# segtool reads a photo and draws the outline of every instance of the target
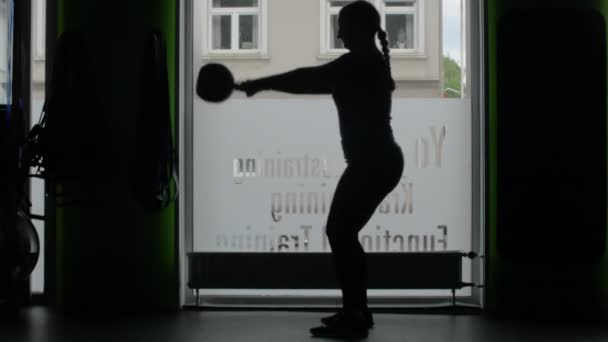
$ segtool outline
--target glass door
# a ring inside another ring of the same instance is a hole
[[[312,279],[299,275],[291,260],[332,260],[324,226],[335,187],[346,165],[341,147],[336,107],[329,95],[294,95],[266,91],[248,99],[237,91],[225,102],[213,104],[202,101],[193,90],[199,68],[208,63],[225,64],[239,81],[287,71],[298,67],[324,64],[347,52],[336,37],[337,15],[341,7],[351,1],[251,0],[193,0],[186,3],[186,75],[187,79],[185,129],[186,191],[182,196],[185,201],[186,251],[193,253],[245,254],[251,262],[261,255],[274,254],[264,266],[277,272],[260,271],[274,287],[264,289],[248,287],[252,280],[235,272],[230,278],[239,286],[198,290],[202,303],[220,305],[232,303],[334,305],[339,303],[340,290],[311,288]],[[397,85],[393,98],[391,126],[405,156],[405,171],[397,187],[386,197],[358,237],[366,253],[391,253],[390,265],[386,271],[400,277],[417,277],[399,266],[403,258],[413,253],[434,253],[455,251],[480,253],[483,249],[481,195],[483,190],[480,101],[480,10],[478,2],[466,0],[369,0],[380,12],[389,43],[392,73]],[[452,294],[451,289],[369,289],[370,305],[449,304]],[[481,284],[482,262],[462,258],[462,282]],[[482,305],[478,288],[463,287],[455,292],[459,302],[474,305]],[[302,288],[286,287],[285,274],[295,277]],[[188,288],[186,304],[192,303],[194,290]],[[327,254],[327,259],[313,259],[320,253]]]

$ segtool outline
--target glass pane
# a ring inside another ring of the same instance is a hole
[[[6,0],[0,0],[0,104],[7,104],[7,95],[8,73],[8,13],[8,6]]]
[[[239,18],[239,49],[258,49],[258,15],[241,15]]]
[[[467,73],[465,69],[466,65],[466,42],[463,38],[463,21],[464,15],[461,0],[446,0],[443,5],[442,35],[443,67],[443,97],[459,98],[467,96]]]
[[[327,253],[332,250],[324,230],[334,190],[345,167],[335,104],[325,96],[262,92],[250,98],[238,91],[219,106],[192,97],[192,138],[189,158],[192,174],[197,175],[186,196],[191,199],[192,210],[186,214],[192,222],[192,251],[204,253],[267,253],[272,252]],[[402,147],[407,167],[403,178],[395,189],[383,201],[359,236],[363,248],[369,253],[384,252],[393,253],[454,250],[477,251],[473,234],[483,226],[472,213],[478,208],[471,197],[475,189],[471,172],[480,167],[472,162],[473,120],[471,106],[475,101],[469,97],[447,100],[443,98],[446,87],[458,90],[456,84],[463,84],[462,93],[466,94],[465,80],[466,42],[461,21],[460,0],[441,0],[439,6],[427,6],[424,12],[412,13],[418,5],[385,7],[385,1],[371,1],[388,11],[381,14],[385,25],[388,14],[403,15],[388,18],[388,27],[396,26],[397,44],[399,28],[406,32],[405,45],[418,49],[422,48],[420,24],[424,22],[424,58],[413,63],[407,58],[397,58],[397,53],[415,51],[394,49],[391,65],[396,84],[391,113],[395,139]],[[236,80],[267,76],[304,66],[326,63],[318,58],[319,46],[313,41],[319,29],[319,0],[292,0],[286,7],[283,0],[267,1],[270,16],[283,19],[270,21],[272,54],[280,57],[257,62],[246,58],[230,60],[230,65]],[[248,288],[251,280],[237,274],[234,279],[242,280],[242,289],[201,289],[202,296],[252,296],[243,302],[263,301],[274,296],[308,296],[308,290],[282,288],[284,279],[277,275],[275,288],[258,290]],[[241,20],[240,15],[258,14],[258,49],[264,46],[261,20],[265,20],[258,11],[242,12],[227,8],[226,13],[233,13],[231,52],[241,51],[244,55],[255,50],[240,50],[249,18]],[[323,45],[326,49],[342,47],[335,15],[340,7],[350,1],[322,0],[327,10],[324,19]],[[370,299],[386,296],[451,296],[450,292],[441,290],[370,290]],[[463,260],[462,281],[480,282],[479,264]],[[193,31],[192,43],[196,51],[204,51],[202,34],[210,35],[210,27]],[[311,296],[339,298],[339,289],[322,289]],[[208,61],[202,58],[193,58],[190,77],[197,77],[198,69]],[[278,253],[267,265],[277,269],[289,268]],[[458,65],[448,71],[441,67],[446,53],[455,59]],[[202,16],[203,11],[195,11],[193,23],[210,21]],[[300,278],[303,287],[317,280]],[[466,287],[457,294],[467,296],[472,291]],[[477,70],[479,66],[469,64],[468,70]],[[460,67],[463,73],[451,72]],[[465,17],[473,21],[479,17]],[[412,304],[421,298],[412,298]],[[219,57],[213,61],[226,61]],[[296,20],[299,28],[294,30]]]
[[[231,16],[213,16],[213,25],[212,29],[213,41],[213,49],[218,50],[227,50],[231,49]]]
[[[32,2],[32,24],[31,22],[32,37],[34,40],[33,49],[30,61],[31,65],[31,80],[30,89],[31,93],[30,102],[31,107],[30,124],[30,128],[39,123],[45,98],[45,74],[44,72],[46,63],[44,57],[45,56],[44,45],[46,17],[46,0],[37,0]],[[31,276],[31,289],[33,293],[43,293],[45,286],[44,280],[45,258],[45,243],[44,245],[45,222],[38,220],[32,220],[41,241],[39,258],[35,268]],[[30,196],[30,200],[32,204],[31,210],[32,214],[45,215],[45,181],[38,178],[31,178]],[[33,174],[38,171],[37,168],[31,168],[29,172]]]
[[[39,294],[44,293],[44,289],[45,285],[44,280],[44,256],[45,250],[44,243],[42,243],[44,240],[45,225],[44,221],[36,220],[31,220],[38,234],[40,242],[40,252],[38,261],[31,275],[31,289],[32,293]]]
[[[388,7],[400,7],[398,6],[405,7],[411,7],[415,5],[415,1],[411,0],[385,0],[385,6]]]
[[[386,16],[386,30],[390,48],[395,49],[414,49],[414,14],[391,14]]]
[[[216,8],[227,7],[231,8],[236,7],[257,7],[258,5],[258,0],[213,0],[213,7]]]
[[[337,37],[339,29],[338,15],[332,15],[331,18],[330,33],[329,31],[330,37],[330,48],[333,49],[343,49],[344,47],[342,40]]]

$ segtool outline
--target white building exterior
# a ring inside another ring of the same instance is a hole
[[[227,65],[238,79],[247,79],[287,71],[297,67],[323,64],[346,52],[336,37],[337,17],[340,7],[352,1],[348,0],[194,0],[194,71],[210,61]],[[387,32],[391,49],[391,62],[393,75],[397,83],[396,97],[442,97],[443,54],[442,47],[442,0],[368,0],[376,6],[382,15],[382,25]],[[32,100],[44,101],[45,63],[45,0],[32,0],[33,19],[32,30]],[[267,98],[287,97],[291,95],[268,92],[258,95]],[[0,0],[0,20],[4,20],[2,6],[8,1]],[[2,61],[0,59],[0,77],[5,78]],[[4,41],[0,39],[0,51],[4,51],[2,45]]]
[[[316,65],[328,62],[346,51],[337,37],[337,18],[340,7],[352,1],[340,0],[194,0],[194,65],[195,71],[206,63],[215,62],[227,65],[233,72],[237,80],[257,77],[287,71],[297,67]],[[387,32],[391,49],[391,60],[393,75],[397,83],[396,97],[440,97],[442,93],[442,15],[441,0],[368,0],[376,6],[382,15],[382,24]],[[274,93],[263,93],[261,97],[289,97],[290,95]]]

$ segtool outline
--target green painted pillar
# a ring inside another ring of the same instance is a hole
[[[134,199],[131,183],[135,157],[136,118],[143,100],[142,92],[144,47],[147,33],[154,29],[162,31],[166,39],[172,119],[175,124],[176,96],[177,2],[172,0],[156,0],[111,2],[99,0],[59,0],[57,6],[57,30],[59,35],[66,30],[82,32],[89,50],[102,121],[100,130],[103,141],[101,153],[97,157],[100,176],[93,176],[59,185],[60,190],[78,199],[88,199],[82,204],[56,207],[56,301],[59,306],[69,310],[173,310],[179,308],[179,288],[177,247],[176,205],[172,204],[161,212],[147,212]]]
[[[606,18],[608,11],[608,1],[592,0],[569,1],[563,0],[490,0],[487,3],[487,97],[487,142],[488,156],[487,163],[488,189],[487,226],[486,303],[487,311],[495,315],[512,317],[555,318],[604,318],[608,316],[608,257],[605,252],[604,257],[588,262],[545,262],[537,260],[518,261],[507,258],[500,250],[498,240],[498,229],[509,229],[498,225],[497,212],[502,204],[498,200],[498,174],[506,169],[498,161],[498,123],[500,115],[498,103],[503,85],[498,83],[497,52],[499,41],[498,29],[502,19],[514,10],[563,8],[576,9],[590,9],[598,12]],[[552,253],[552,246],[538,245],[538,256],[545,256]],[[539,139],[550,138],[550,134],[555,133],[565,140],[569,138],[558,132],[539,132]],[[558,94],[550,101],[559,101]],[[539,227],[539,229],[547,229],[550,234],[550,227]],[[586,199],[574,197],[573,200],[580,201]],[[555,54],[559,53],[560,47],[556,47]],[[572,234],[577,234],[575,227]]]

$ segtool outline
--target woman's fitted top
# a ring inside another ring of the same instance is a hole
[[[377,51],[366,53],[347,53],[335,60],[322,66],[333,87],[331,92],[338,111],[340,131],[342,142],[342,146],[346,160],[365,159],[375,156],[396,144],[393,135],[391,126],[392,80],[382,54]]]

